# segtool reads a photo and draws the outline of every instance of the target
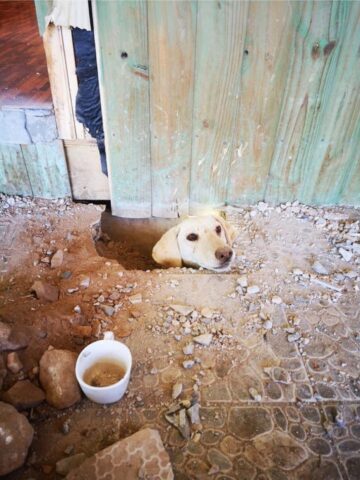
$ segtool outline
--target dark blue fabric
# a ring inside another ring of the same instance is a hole
[[[101,107],[97,67],[95,45],[93,32],[73,27],[72,32],[76,63],[76,72],[78,80],[78,90],[76,100],[76,117],[88,130],[92,137],[96,139],[100,155],[102,172],[107,175],[107,168]]]

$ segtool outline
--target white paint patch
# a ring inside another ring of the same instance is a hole
[[[249,144],[248,143],[248,142],[243,143],[245,144],[240,143],[240,145],[236,150],[238,158],[242,158],[243,155],[247,149]]]

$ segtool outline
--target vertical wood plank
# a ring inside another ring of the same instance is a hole
[[[71,97],[67,72],[65,54],[61,31],[61,27],[56,27],[53,25],[49,25],[45,32],[43,37],[52,96],[58,129],[60,138],[65,139],[76,139],[76,130]]]
[[[101,168],[99,151],[95,140],[71,140],[64,142],[64,144],[71,185],[72,197],[77,200],[110,200],[108,177],[102,173]]]
[[[148,50],[147,35],[147,10],[145,0],[110,2],[97,0],[93,3],[93,7],[101,100],[109,175],[112,210],[114,215],[137,218],[151,216],[151,184],[150,161]]]
[[[194,121],[190,194],[191,200],[191,212],[196,212],[210,206],[215,206],[223,204],[226,196],[228,175],[230,166],[235,123],[240,99],[241,67],[244,48],[248,2],[241,2],[216,1],[218,2],[199,2],[198,7],[197,35],[196,40],[196,75],[194,101]]]
[[[0,192],[11,195],[31,195],[33,194],[22,152],[20,145],[0,144]]]
[[[72,106],[71,114],[73,118],[74,124],[75,134],[77,139],[92,138],[88,133],[87,135],[83,125],[77,121],[76,116],[76,97],[78,90],[78,82],[76,72],[76,67],[74,49],[72,37],[71,32],[71,28],[67,27],[61,27],[61,38],[64,50],[64,57],[67,75],[68,85],[69,86],[68,91],[71,101],[71,108]]]
[[[330,19],[331,1],[319,2],[290,2],[291,11],[292,33],[288,46],[286,65],[287,77],[282,99],[281,112],[274,141],[275,147],[265,194],[266,200],[274,202],[279,202],[297,199],[297,194],[302,178],[302,166],[297,161],[301,141],[304,136],[304,130],[307,116],[316,108],[317,94],[324,67],[324,61],[321,55],[321,48],[320,43],[327,31]]]
[[[189,184],[191,157],[192,119],[194,70],[196,20],[196,2],[190,1],[174,1],[160,2],[148,2],[148,19],[149,37],[151,136],[152,182],[152,215],[158,217],[176,217],[183,214],[187,214],[189,209]]]
[[[276,143],[265,195],[267,200],[273,202],[299,200],[305,203],[337,203],[350,170],[342,153],[355,128],[356,122],[353,117],[356,98],[354,89],[357,82],[355,71],[360,68],[353,43],[359,44],[359,36],[355,26],[359,21],[358,5],[354,2],[310,2],[291,3],[293,28],[293,35],[289,46],[290,60],[287,69],[288,74],[282,102],[281,113],[275,138]]]
[[[359,153],[353,157],[352,167],[349,174],[346,184],[345,184],[340,196],[339,203],[343,205],[347,205],[351,206],[360,207],[360,160]],[[360,133],[360,124],[357,133],[359,139]],[[356,149],[358,153],[359,148],[357,144]]]
[[[318,90],[316,107],[307,118],[298,161],[302,166],[304,174],[297,197],[306,203],[323,204],[338,204],[342,194],[360,158],[360,86],[359,78],[360,66],[360,2],[333,2],[331,6],[331,12],[322,52],[324,63],[324,68]],[[357,202],[360,202],[360,184],[359,182]]]
[[[292,7],[290,2],[262,1],[250,2],[248,11],[244,52],[241,69],[241,93],[233,137],[233,147],[231,153],[231,162],[228,174],[228,188],[226,202],[232,204],[252,203],[263,199],[274,149],[276,132],[281,110],[281,104],[287,77],[290,60],[289,46],[294,31],[291,10],[298,7],[294,2]]]
[[[27,172],[30,182],[33,196],[45,198],[59,198],[71,195],[71,191],[69,181],[69,177],[67,169],[63,144],[61,140],[57,140],[47,143],[42,143],[23,145],[21,147]]]

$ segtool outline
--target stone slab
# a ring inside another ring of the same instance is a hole
[[[169,457],[163,446],[159,432],[156,430],[146,428],[141,430],[129,437],[119,441],[99,452],[95,455],[87,460],[79,467],[70,472],[65,479],[70,480],[99,480],[105,478],[108,480],[122,479],[123,480],[133,480],[137,478],[150,478],[153,480],[172,480],[174,477]]]
[[[27,131],[30,136],[33,143],[38,143],[51,142],[58,138],[57,128],[54,113],[50,110],[41,110],[31,109],[25,111],[26,123],[26,127]]]
[[[25,111],[17,109],[15,110],[8,110],[4,109],[0,111],[0,143],[7,144],[31,144],[31,137],[28,132],[26,128]]]

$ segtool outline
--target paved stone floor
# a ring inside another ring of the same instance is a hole
[[[360,379],[359,211],[352,209],[316,209],[295,204],[275,209],[260,204],[256,207],[228,210],[229,219],[238,227],[239,235],[236,243],[237,259],[232,272],[225,274],[179,269],[140,271],[124,271],[115,260],[104,260],[98,256],[91,242],[87,221],[96,213],[93,207],[69,206],[73,219],[60,218],[53,222],[51,233],[42,231],[45,251],[58,230],[62,232],[55,245],[63,246],[64,221],[70,230],[72,222],[77,222],[77,235],[88,235],[78,248],[70,242],[63,270],[72,271],[72,278],[62,279],[44,265],[29,266],[29,281],[37,275],[57,282],[63,294],[55,305],[40,305],[35,298],[27,298],[24,306],[12,300],[21,292],[26,294],[27,285],[2,290],[3,316],[19,323],[27,311],[27,322],[38,328],[47,328],[48,338],[39,337],[22,359],[25,365],[28,357],[37,360],[48,344],[78,350],[97,337],[82,341],[70,337],[66,329],[55,327],[67,322],[74,305],[80,305],[89,324],[99,327],[96,334],[101,337],[103,331],[111,329],[130,347],[134,358],[132,377],[126,397],[118,404],[106,407],[96,405],[85,399],[70,409],[58,411],[43,404],[32,411],[31,418],[36,434],[27,463],[22,470],[11,475],[10,479],[55,478],[53,467],[71,445],[74,453],[92,454],[117,440],[146,426],[158,429],[173,466],[176,479],[253,480],[360,480]],[[171,406],[187,400],[200,404],[200,422],[190,426],[189,438],[185,438],[164,418]],[[77,285],[79,275],[90,272],[92,283],[88,290],[65,293]],[[213,340],[208,347],[193,343],[194,336],[211,332]],[[107,318],[100,310],[102,301],[115,307],[116,315]],[[177,399],[171,399],[173,386],[182,383],[182,392]],[[6,270],[15,276],[20,274],[10,259]],[[141,293],[141,301],[133,305],[131,296]],[[192,354],[184,355],[184,349],[192,344]],[[193,361],[191,368],[184,368],[183,361]],[[30,237],[36,238],[41,233],[32,231]]]

